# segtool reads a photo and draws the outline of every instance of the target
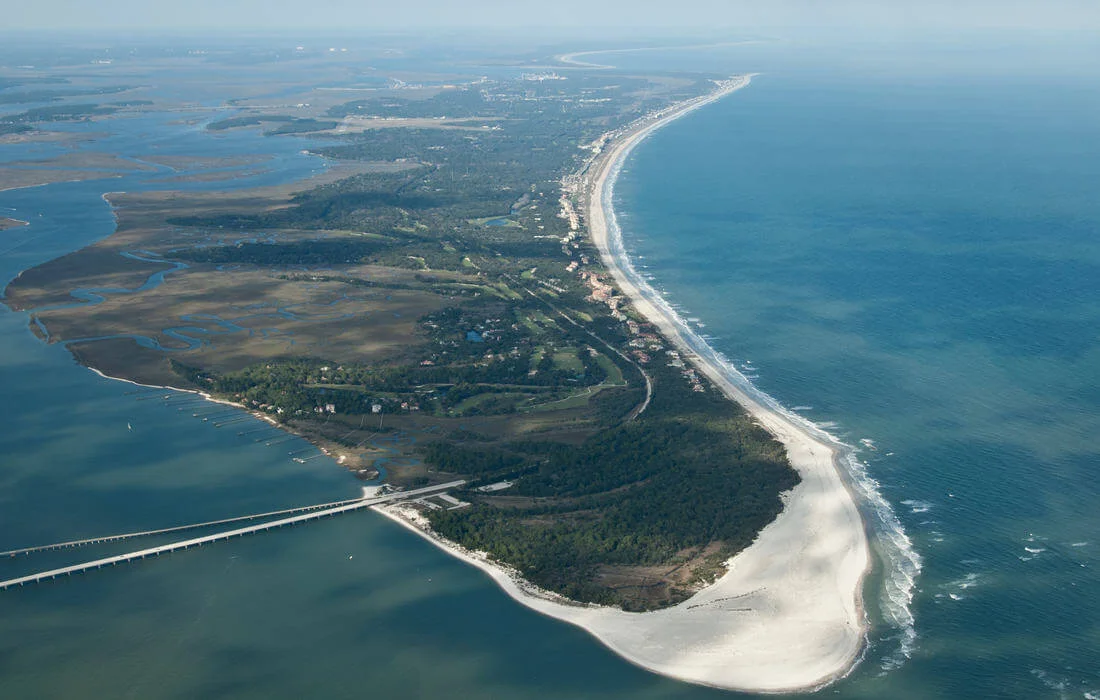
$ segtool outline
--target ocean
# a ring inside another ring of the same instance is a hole
[[[973,60],[936,72],[871,71],[850,65],[763,73],[749,88],[660,130],[633,154],[616,186],[616,206],[627,249],[639,268],[732,365],[778,402],[860,450],[850,472],[875,541],[879,564],[865,591],[875,640],[859,670],[838,691],[894,697],[1081,697],[1100,688],[1100,521],[1093,506],[1100,494],[1100,345],[1100,199],[1100,102],[1095,75],[990,74]]]
[[[1069,59],[1088,49],[1043,51],[913,49],[909,63],[881,48],[844,51],[765,45],[614,56],[622,67],[762,72],[750,87],[664,127],[634,151],[614,189],[619,222],[633,260],[734,367],[783,405],[859,449],[850,471],[875,543],[876,567],[864,590],[872,627],[868,652],[852,674],[821,693],[839,698],[1100,698],[1100,478],[1100,332],[1100,102],[1097,78]],[[547,619],[515,604],[482,574],[369,511],[0,594],[0,676],[4,697],[211,697],[712,698],[740,696],[663,679],[623,662],[578,629]],[[294,463],[287,452],[302,448],[236,435],[254,427],[215,428],[188,411],[77,367],[62,347],[44,345],[27,330],[27,316],[0,308],[0,549],[216,518],[355,496],[360,483],[326,458]],[[154,187],[162,172],[0,193],[0,214],[31,220],[33,226],[3,233],[0,279],[108,235],[114,225],[102,191]],[[169,152],[270,152],[276,159],[263,184],[295,179],[321,166],[294,142],[237,132],[215,138],[176,120],[117,121],[114,148],[139,157],[150,141]],[[0,562],[2,576],[121,551],[99,547]]]

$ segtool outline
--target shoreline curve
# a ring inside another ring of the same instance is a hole
[[[691,683],[739,691],[773,693],[816,690],[848,674],[859,661],[868,629],[862,602],[862,583],[871,561],[864,523],[838,461],[845,446],[796,422],[775,403],[725,367],[721,359],[634,270],[623,248],[612,205],[613,184],[631,150],[662,126],[751,84],[751,74],[719,82],[713,92],[668,107],[608,136],[608,148],[589,162],[584,181],[586,223],[589,233],[611,275],[632,305],[724,393],[747,411],[785,446],[791,463],[803,481],[784,496],[784,509],[776,519],[762,530],[753,544],[729,560],[726,574],[677,606],[644,613],[630,613],[614,608],[576,603],[525,581],[517,572],[437,536],[416,511],[399,505],[374,509],[417,533],[440,548],[487,573],[512,598],[535,611],[581,627],[622,658],[655,673]]]

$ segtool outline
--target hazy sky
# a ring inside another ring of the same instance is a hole
[[[542,27],[548,29],[594,26],[627,30],[631,28],[774,28],[786,26],[872,30],[879,27],[892,30],[961,28],[1100,29],[1100,0],[504,0],[0,0],[1,29],[102,29],[139,27],[165,30],[206,28],[266,30],[295,29],[387,30],[426,27]]]

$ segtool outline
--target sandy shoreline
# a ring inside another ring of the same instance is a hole
[[[243,404],[217,398],[206,392],[195,389],[187,389],[164,385],[146,384],[131,379],[109,375],[97,368],[86,365],[82,365],[97,375],[105,379],[122,382],[144,388],[163,390],[173,392],[193,394],[201,397],[208,402],[228,406],[239,409],[258,419],[268,423],[272,426],[292,435],[303,437],[263,412],[256,411]],[[326,450],[318,446],[319,450],[330,456]]]
[[[617,609],[575,604],[526,583],[517,573],[433,535],[414,511],[396,506],[378,510],[459,558],[485,571],[513,598],[536,611],[582,627],[623,658],[648,670],[689,682],[730,689],[760,692],[783,692],[816,689],[848,673],[859,658],[867,630],[861,602],[861,584],[871,561],[862,519],[836,462],[839,446],[816,434],[736,381],[737,377],[634,271],[616,234],[609,196],[615,177],[632,148],[660,126],[748,85],[752,76],[724,82],[712,94],[679,104],[634,125],[593,162],[589,173],[587,225],[609,271],[637,310],[662,330],[728,397],[742,405],[785,445],[791,462],[804,481],[789,494],[783,512],[748,549],[731,559],[729,571],[718,581],[677,606],[647,613],[627,613]]]
[[[677,606],[648,613],[628,613],[613,608],[579,604],[533,586],[514,571],[433,534],[416,511],[399,505],[375,508],[456,557],[483,570],[515,600],[540,613],[581,627],[626,660],[653,672],[686,681],[715,687],[760,692],[780,692],[818,688],[847,673],[856,661],[864,642],[866,624],[860,601],[861,582],[870,560],[862,520],[835,461],[838,447],[737,382],[737,377],[634,271],[615,232],[609,195],[620,166],[635,145],[661,126],[750,84],[750,77],[720,83],[714,92],[673,106],[623,129],[591,164],[588,173],[586,222],[605,264],[633,305],[691,358],[696,367],[782,441],[804,481],[789,494],[783,512],[748,549],[731,559],[729,571],[718,581]],[[211,401],[235,406],[277,426],[274,420],[238,404],[214,398],[200,391],[155,387],[198,394]],[[121,378],[109,377],[141,386],[151,386]]]
[[[577,59],[584,56],[648,52],[662,52],[721,48],[751,44],[764,43],[759,40],[746,40],[744,41],[735,41],[699,44],[677,45],[661,45],[642,47],[634,47],[611,49],[602,49],[579,51],[572,52],[555,56],[554,60],[560,64],[570,67],[592,69],[611,69],[616,67],[612,65],[596,63]]]

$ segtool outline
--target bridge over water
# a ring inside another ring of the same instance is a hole
[[[384,503],[433,495],[463,485],[465,481],[459,480],[443,484],[378,496],[304,507],[269,513],[151,531],[146,531],[37,547],[15,550],[5,553],[10,556],[36,551],[42,551],[102,542],[116,541],[140,536],[170,532],[287,513],[299,514],[267,522],[104,558],[28,575],[0,582],[0,590],[58,578],[118,564],[199,546],[206,544],[294,525],[361,509]]]
[[[274,511],[177,526],[159,529],[82,539],[10,550],[0,552],[0,557],[8,557],[108,543],[141,537],[152,536],[199,529],[232,523],[327,509],[358,502],[363,498],[358,498]]]

